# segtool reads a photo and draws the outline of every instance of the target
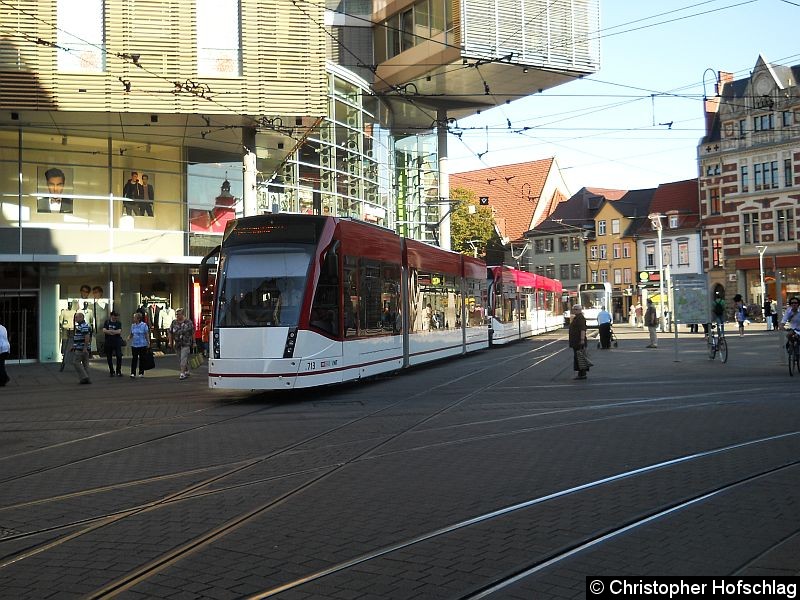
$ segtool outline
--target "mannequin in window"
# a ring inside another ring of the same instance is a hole
[[[71,341],[74,328],[75,316],[76,312],[75,308],[76,304],[68,301],[67,308],[61,310],[58,317],[60,336],[60,349],[62,356],[60,371],[64,370],[66,354]]]

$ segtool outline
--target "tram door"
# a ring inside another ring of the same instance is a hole
[[[0,323],[6,327],[11,345],[10,360],[15,361],[30,361],[38,359],[39,343],[38,292],[15,291],[13,292],[0,292]]]

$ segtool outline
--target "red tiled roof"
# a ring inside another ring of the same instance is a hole
[[[677,213],[679,217],[678,228],[695,228],[699,222],[698,180],[696,179],[660,184],[656,190],[650,208],[651,212],[668,215]]]
[[[540,198],[548,176],[554,164],[554,157],[536,161],[498,166],[477,170],[450,174],[450,188],[465,188],[475,193],[478,197],[485,196],[489,197],[489,204],[493,209],[495,220],[502,236],[514,240],[522,238],[522,234],[531,228],[536,210],[540,202],[549,203],[543,215],[546,217],[562,198]]]

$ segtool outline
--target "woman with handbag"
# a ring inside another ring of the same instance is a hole
[[[136,373],[138,367],[138,377],[144,377],[144,366],[141,359],[143,354],[148,350],[150,345],[148,325],[143,321],[141,313],[137,312],[133,314],[133,321],[128,338],[130,343],[132,356],[131,369],[131,378],[136,378]]]
[[[573,368],[578,373],[575,379],[586,379],[590,365],[586,356],[585,351],[587,339],[586,334],[587,330],[586,321],[580,305],[576,305],[571,308],[572,318],[569,327],[569,346],[573,349],[574,355]]]

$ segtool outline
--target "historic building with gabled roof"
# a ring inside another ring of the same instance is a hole
[[[800,252],[798,248],[798,202],[800,198],[800,90],[797,84],[800,73],[800,65],[788,66],[771,64],[759,55],[751,74],[735,81],[731,73],[719,72],[715,96],[705,101],[706,133],[698,145],[699,191],[699,211],[704,261],[712,294],[730,299],[737,293],[743,295],[746,302],[761,305],[765,294],[785,302],[786,296],[800,293]],[[766,290],[761,289],[761,257]],[[778,270],[781,278],[781,290],[777,289]]]
[[[493,167],[477,170],[450,174],[450,189],[461,188],[471,191],[491,207],[499,236],[520,266],[527,265],[523,250],[525,246],[524,234],[547,217],[563,201],[570,195],[555,157],[534,161]]]

